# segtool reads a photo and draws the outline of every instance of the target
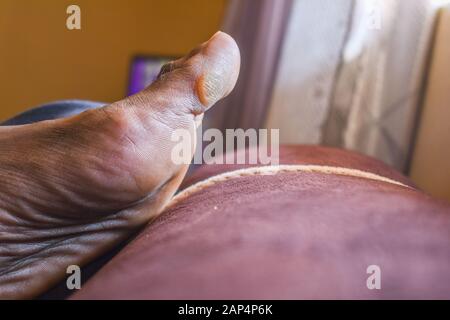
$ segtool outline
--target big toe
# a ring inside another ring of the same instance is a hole
[[[131,146],[132,152],[128,152],[130,148],[119,147],[115,149],[127,151],[120,154],[127,172],[134,177],[130,189],[134,190],[137,184],[140,196],[145,196],[176,176],[176,181],[170,189],[174,191],[183,175],[194,153],[195,147],[195,129],[201,119],[203,113],[215,103],[229,94],[235,85],[239,73],[240,63],[240,55],[238,47],[232,37],[222,32],[217,32],[206,42],[200,45],[184,57],[163,66],[157,80],[144,90],[132,96],[104,108],[112,112],[100,113],[101,118],[107,115],[104,122],[111,129],[107,131],[113,139]],[[178,141],[174,141],[173,134],[177,128],[185,130],[190,134],[189,139],[182,141],[187,147],[183,147],[183,156],[174,158],[174,153],[179,145]],[[96,128],[101,127],[95,121],[92,126]],[[135,196],[132,192],[134,201]]]
[[[195,87],[194,85],[196,95],[202,105],[207,108],[230,93],[234,87],[239,73],[240,63],[240,56],[238,47],[233,38],[227,34],[219,31],[211,39],[201,46],[199,52],[188,59],[186,65],[196,70]]]
[[[234,87],[238,77],[240,66],[240,53],[237,45],[233,38],[227,34],[219,31],[207,41],[196,48],[183,58],[170,62],[163,66],[157,80],[151,86],[134,96],[127,98],[128,105],[140,107],[151,107],[157,111],[165,111],[169,108],[176,112],[186,112],[195,115],[201,114],[221,99],[228,95]]]

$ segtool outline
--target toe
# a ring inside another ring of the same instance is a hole
[[[167,108],[172,108],[174,112],[185,112],[197,115],[201,114],[221,99],[228,95],[234,87],[238,77],[240,66],[240,53],[237,45],[233,38],[227,34],[219,31],[206,42],[197,47],[184,57],[163,66],[157,80],[151,86],[134,96],[127,99],[127,105],[151,107],[158,111],[167,111]]]
[[[204,106],[208,108],[221,99],[229,94],[233,89],[238,77],[240,65],[240,55],[238,47],[233,38],[225,33],[219,31],[206,43],[202,46],[200,52],[192,57],[193,62],[201,66],[200,71],[195,82],[195,91],[199,101]]]

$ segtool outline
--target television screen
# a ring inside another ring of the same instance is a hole
[[[136,56],[132,61],[130,71],[130,76],[128,88],[127,95],[131,95],[136,93],[140,91],[149,85],[155,80],[159,73],[161,67],[166,63],[174,59],[175,58],[167,57],[143,56]]]

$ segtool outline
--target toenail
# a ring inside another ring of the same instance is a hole
[[[201,104],[206,107],[208,104],[208,100],[206,95],[205,76],[203,73],[198,79],[196,83],[196,90],[197,96]]]
[[[221,98],[221,93],[223,93],[223,81],[220,76],[214,73],[214,71],[210,71],[203,74],[197,78],[196,85],[195,84],[197,96],[200,102],[203,106],[208,107],[215,103],[219,99]]]

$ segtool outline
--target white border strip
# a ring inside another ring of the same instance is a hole
[[[183,190],[172,198],[166,209],[175,205],[188,197],[192,194],[197,192],[205,188],[223,181],[246,176],[259,175],[274,175],[278,173],[291,172],[308,172],[328,174],[343,175],[384,182],[409,188],[411,187],[400,182],[372,173],[356,169],[329,166],[315,165],[277,165],[275,166],[265,166],[245,168],[227,172],[207,178],[194,184]]]

